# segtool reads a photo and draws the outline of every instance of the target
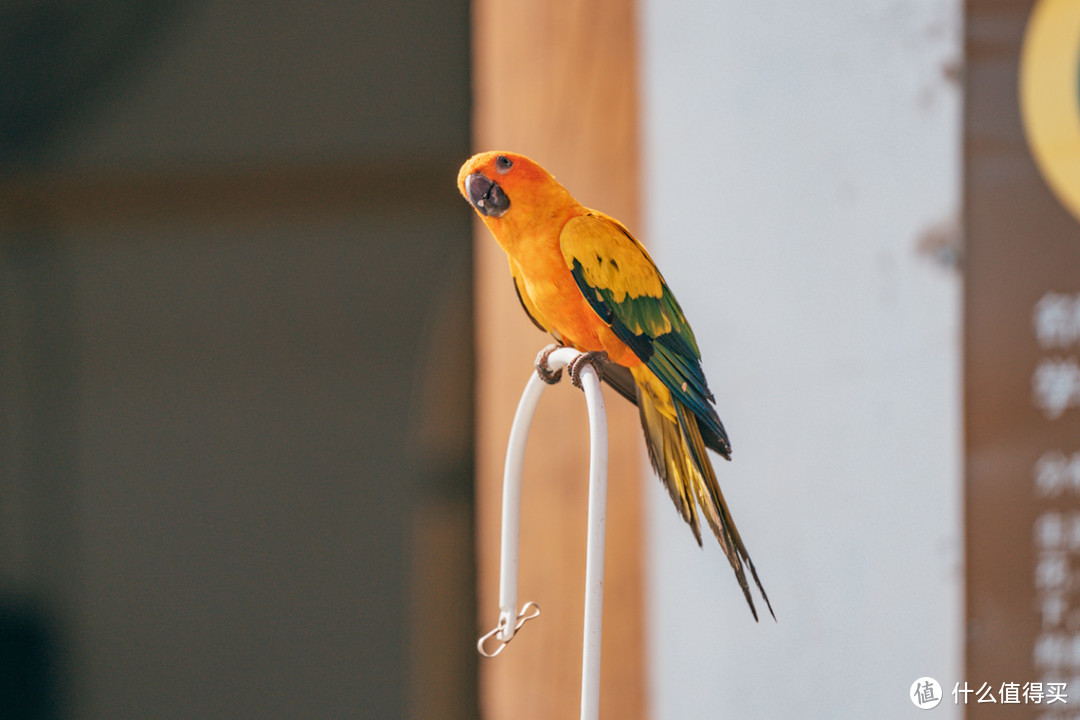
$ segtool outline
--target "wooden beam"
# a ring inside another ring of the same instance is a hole
[[[527,154],[549,169],[583,203],[614,215],[633,229],[638,226],[638,109],[634,4],[632,0],[577,0],[559,3],[495,0],[475,0],[473,7],[474,142],[476,150],[504,149]],[[523,720],[578,717],[583,616],[588,436],[584,398],[566,382],[544,394],[530,438],[523,492],[520,599],[537,601],[544,610],[500,657],[481,663],[481,703],[484,718]],[[515,298],[504,253],[477,222],[475,254],[477,357],[477,497],[480,627],[486,630],[497,621],[500,507],[502,467],[511,420],[537,350],[551,340],[530,324]],[[643,449],[636,409],[609,392],[610,464],[601,703],[601,717],[635,720],[645,715],[641,486]]]
[[[271,164],[229,164],[95,168],[75,172],[59,170],[18,176],[0,175],[0,230],[12,230],[31,222],[53,227],[108,227],[120,222],[193,216],[224,218],[257,216],[262,213],[332,213],[383,208],[392,213],[408,212],[416,207],[437,208],[458,207],[453,181],[461,158],[442,156],[420,160],[411,158],[377,162],[362,158],[347,158],[337,161],[283,162]]]

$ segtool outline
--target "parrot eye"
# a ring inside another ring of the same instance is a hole
[[[503,155],[499,155],[496,159],[496,169],[499,174],[504,174],[512,168],[513,162],[507,157]]]

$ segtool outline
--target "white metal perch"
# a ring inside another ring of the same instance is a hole
[[[583,364],[579,376],[586,399],[590,426],[589,488],[581,710],[581,720],[596,720],[599,716],[599,700],[607,478],[607,425],[599,375],[591,364]],[[504,469],[499,614],[498,626],[478,640],[478,652],[487,657],[493,657],[501,652],[525,622],[539,615],[540,609],[534,602],[527,603],[518,611],[517,604],[521,487],[526,441],[535,411],[546,384],[537,374],[533,372],[522,395],[512,425]],[[547,362],[552,371],[559,371],[581,354],[572,348],[559,348],[548,355]],[[493,637],[499,644],[489,652],[484,646]]]

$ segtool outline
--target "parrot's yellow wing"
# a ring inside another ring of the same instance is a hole
[[[690,410],[698,422],[705,444],[729,460],[731,447],[725,430],[711,403],[713,399],[701,367],[700,353],[693,333],[679,305],[643,246],[618,221],[594,211],[567,221],[560,236],[562,254],[583,295],[600,318],[664,384],[674,397]]]
[[[707,444],[729,460],[731,448],[725,429],[712,405],[713,397],[704,378],[698,346],[683,312],[646,251],[619,222],[593,210],[568,221],[560,234],[560,251],[579,289],[599,318],[645,365],[629,368],[637,387],[637,400],[651,460],[681,515],[688,523],[700,545],[701,539],[695,505],[699,507],[727,556],[755,619],[757,614],[744,570],[745,562],[771,614],[771,605],[724,499],[705,449]]]

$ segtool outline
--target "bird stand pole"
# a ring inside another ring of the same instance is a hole
[[[590,428],[589,488],[581,710],[580,720],[597,720],[599,716],[599,685],[600,675],[607,482],[607,426],[599,374],[592,363],[582,362],[579,377],[586,398]],[[511,430],[504,470],[500,575],[500,614],[498,626],[478,640],[478,651],[487,658],[500,654],[524,623],[540,615],[539,606],[529,601],[518,612],[517,605],[521,487],[526,441],[535,411],[546,384],[537,372],[532,374],[521,397]],[[547,363],[552,372],[557,372],[580,356],[579,352],[570,348],[559,348],[548,354]],[[498,644],[491,650],[486,649],[487,642],[494,637]]]

